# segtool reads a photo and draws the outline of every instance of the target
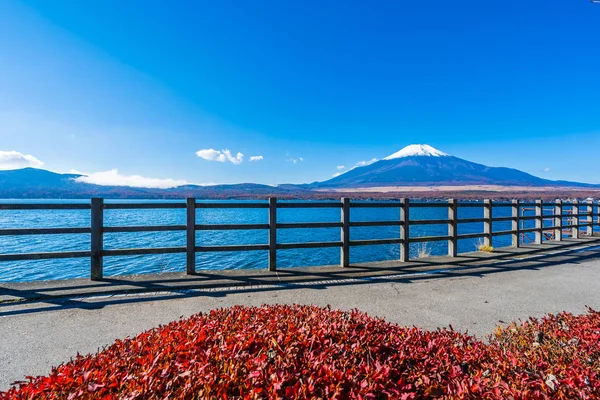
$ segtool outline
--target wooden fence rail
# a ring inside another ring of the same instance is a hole
[[[103,280],[103,257],[115,256],[186,253],[186,274],[196,274],[196,254],[203,252],[240,251],[268,251],[268,270],[275,271],[277,267],[277,250],[321,248],[340,248],[340,267],[350,267],[350,247],[389,244],[399,245],[400,261],[409,261],[410,243],[444,241],[448,242],[448,255],[455,258],[458,254],[458,241],[466,239],[481,239],[483,245],[492,246],[494,237],[501,236],[511,236],[511,243],[515,248],[521,245],[523,234],[534,233],[534,243],[540,244],[545,240],[561,240],[566,233],[578,239],[582,233],[581,228],[586,228],[585,235],[594,234],[594,226],[600,225],[598,204],[592,201],[581,203],[577,201],[565,202],[558,200],[554,202],[522,202],[515,200],[509,203],[486,200],[482,202],[461,202],[451,199],[446,202],[412,202],[407,199],[390,202],[353,202],[343,197],[340,202],[279,202],[273,197],[267,202],[242,202],[238,203],[216,202],[199,202],[189,197],[185,203],[154,202],[150,203],[106,203],[100,198],[93,198],[89,204],[0,204],[0,210],[91,210],[91,223],[89,227],[55,228],[22,228],[0,229],[0,236],[64,234],[91,234],[90,251],[74,251],[13,254],[0,254],[0,261],[14,261],[87,257],[90,261],[90,276],[92,280]],[[104,226],[104,211],[114,209],[186,209],[186,225],[131,226]],[[140,232],[165,232],[170,231],[186,231],[186,245],[177,247],[117,249],[104,249],[103,241],[105,233]],[[248,224],[196,224],[197,209],[217,209],[268,209],[268,223]],[[195,232],[208,230],[222,231],[229,230],[267,230],[269,243],[263,244],[197,246]],[[277,209],[301,209],[316,208],[340,208],[340,222],[319,222],[285,223],[277,222]],[[340,228],[340,241],[323,242],[278,243],[277,236],[278,229],[317,229],[322,228]],[[399,220],[367,221],[351,221],[351,210],[357,208],[394,208],[399,210]],[[399,228],[399,237],[392,238],[351,240],[351,227],[387,227]],[[410,237],[410,227],[420,225],[447,225],[447,235],[436,236]],[[447,208],[447,219],[410,219],[410,210],[423,208]],[[459,218],[459,209],[473,207],[483,208],[482,218]],[[458,234],[459,224],[483,223],[483,231],[478,233]],[[511,230],[493,231],[494,222],[511,222]],[[500,207],[511,209],[510,216],[494,217],[494,210]],[[525,221],[534,221],[534,227],[525,228]],[[553,221],[551,226],[545,225],[545,221]],[[535,215],[525,215],[529,209]]]

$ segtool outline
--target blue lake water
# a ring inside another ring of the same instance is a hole
[[[0,262],[0,282],[9,282],[77,278],[88,278],[90,273],[89,258]],[[90,210],[0,210],[0,228],[90,227]],[[0,254],[86,250],[90,248],[90,234],[0,236]],[[159,255],[119,256],[104,258],[105,276],[185,271],[185,253]],[[186,223],[186,209],[156,209],[116,210],[104,210],[104,226],[172,225]],[[185,231],[177,232],[104,233],[104,248],[109,249],[185,246]],[[196,257],[196,270],[210,270],[267,268],[267,251],[262,251],[198,253]],[[277,250],[277,268],[339,264],[340,248]],[[197,224],[268,223],[268,209],[197,209]],[[198,231],[196,240],[198,246],[209,245],[267,244],[267,230],[246,230],[242,231]],[[290,209],[278,209],[278,222],[340,222],[340,209],[330,208]],[[278,229],[277,236],[278,243],[328,241],[340,241],[340,228],[322,228],[318,229]],[[352,263],[399,259],[399,244],[350,247],[350,259]],[[399,219],[399,208],[351,208],[351,221],[378,221]],[[399,227],[351,227],[351,240],[399,238]],[[410,220],[447,219],[447,208],[410,208]],[[447,235],[447,225],[416,225],[410,227],[410,237]],[[447,254],[447,241],[424,244],[411,243],[410,251],[413,258],[425,246],[432,256]],[[483,207],[458,208],[458,218],[483,218]],[[84,200],[0,200],[1,203],[90,203]],[[458,234],[479,233],[483,231],[483,223],[458,224]],[[478,239],[459,240],[459,253],[476,250]],[[493,237],[493,247],[510,246],[511,236]],[[494,207],[494,217],[511,216],[511,208],[507,207]],[[511,230],[511,221],[493,223],[493,231]],[[525,227],[533,227],[533,221],[527,221]],[[105,202],[136,202],[122,200],[114,201]],[[545,215],[550,215],[551,210],[545,210]]]

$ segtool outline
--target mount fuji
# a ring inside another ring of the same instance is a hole
[[[448,154],[425,144],[414,144],[371,164],[354,168],[327,181],[311,183],[310,187],[320,189],[352,188],[406,186],[426,186],[490,185],[513,186],[595,186],[586,184],[562,181],[553,181],[537,177],[516,169],[501,167],[492,167],[468,161]]]

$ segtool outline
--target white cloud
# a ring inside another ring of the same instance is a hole
[[[548,167],[547,167],[542,171],[546,172],[550,172],[552,170]]]
[[[378,161],[377,157],[367,161],[361,161],[357,162],[354,166],[345,171],[341,171],[346,167],[344,165],[340,165],[335,168],[337,168],[339,172],[334,173],[332,176],[334,178],[343,174],[351,171],[355,169],[356,168],[366,166],[374,163]]]
[[[220,151],[210,148],[211,149],[203,149],[196,152],[197,156],[206,160],[211,161],[224,162],[228,161],[234,164],[238,165],[242,163],[244,156],[242,153],[238,152],[235,157],[234,157],[229,149],[225,149]]]
[[[299,160],[300,162],[304,161],[303,157],[293,157],[288,153],[286,153],[286,161],[288,162],[292,162],[293,164],[297,164]]]
[[[26,167],[41,168],[44,164],[43,162],[31,155],[26,155],[22,153],[15,151],[0,151],[0,170],[8,170],[26,168]]]
[[[263,156],[261,155],[257,156],[251,156],[250,158],[250,162],[259,161],[263,160]]]
[[[355,166],[357,167],[366,166],[378,161],[378,159],[376,158],[374,158],[368,161],[361,161],[357,162]]]
[[[123,186],[145,188],[167,189],[188,184],[188,182],[184,180],[149,178],[137,175],[130,175],[128,176],[119,174],[118,169],[113,169],[108,171],[92,173],[76,178],[75,181],[83,183],[93,184],[105,186]],[[72,170],[72,173],[79,173],[79,172]]]

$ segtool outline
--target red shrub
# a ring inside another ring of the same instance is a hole
[[[587,315],[580,316],[564,313],[557,315],[549,315],[540,320],[532,319],[520,326],[514,324],[504,329],[498,329],[491,339],[490,349],[493,360],[499,360],[510,365],[503,374],[503,378],[511,387],[511,393],[519,393],[525,397],[539,397],[550,396],[567,399],[580,398],[600,398],[600,313],[590,310]]]
[[[259,307],[237,307],[200,314],[143,333],[132,339],[121,340],[97,354],[76,359],[55,369],[46,377],[29,378],[29,382],[0,395],[0,399],[51,399],[96,398],[100,399],[199,398],[232,398],[255,399],[271,398],[408,399],[428,397],[464,398],[574,398],[593,398],[599,396],[600,314],[590,310],[588,315],[576,317],[568,314],[548,317],[498,331],[489,344],[450,330],[427,331],[396,326],[355,311],[349,313],[314,307],[277,305]]]

